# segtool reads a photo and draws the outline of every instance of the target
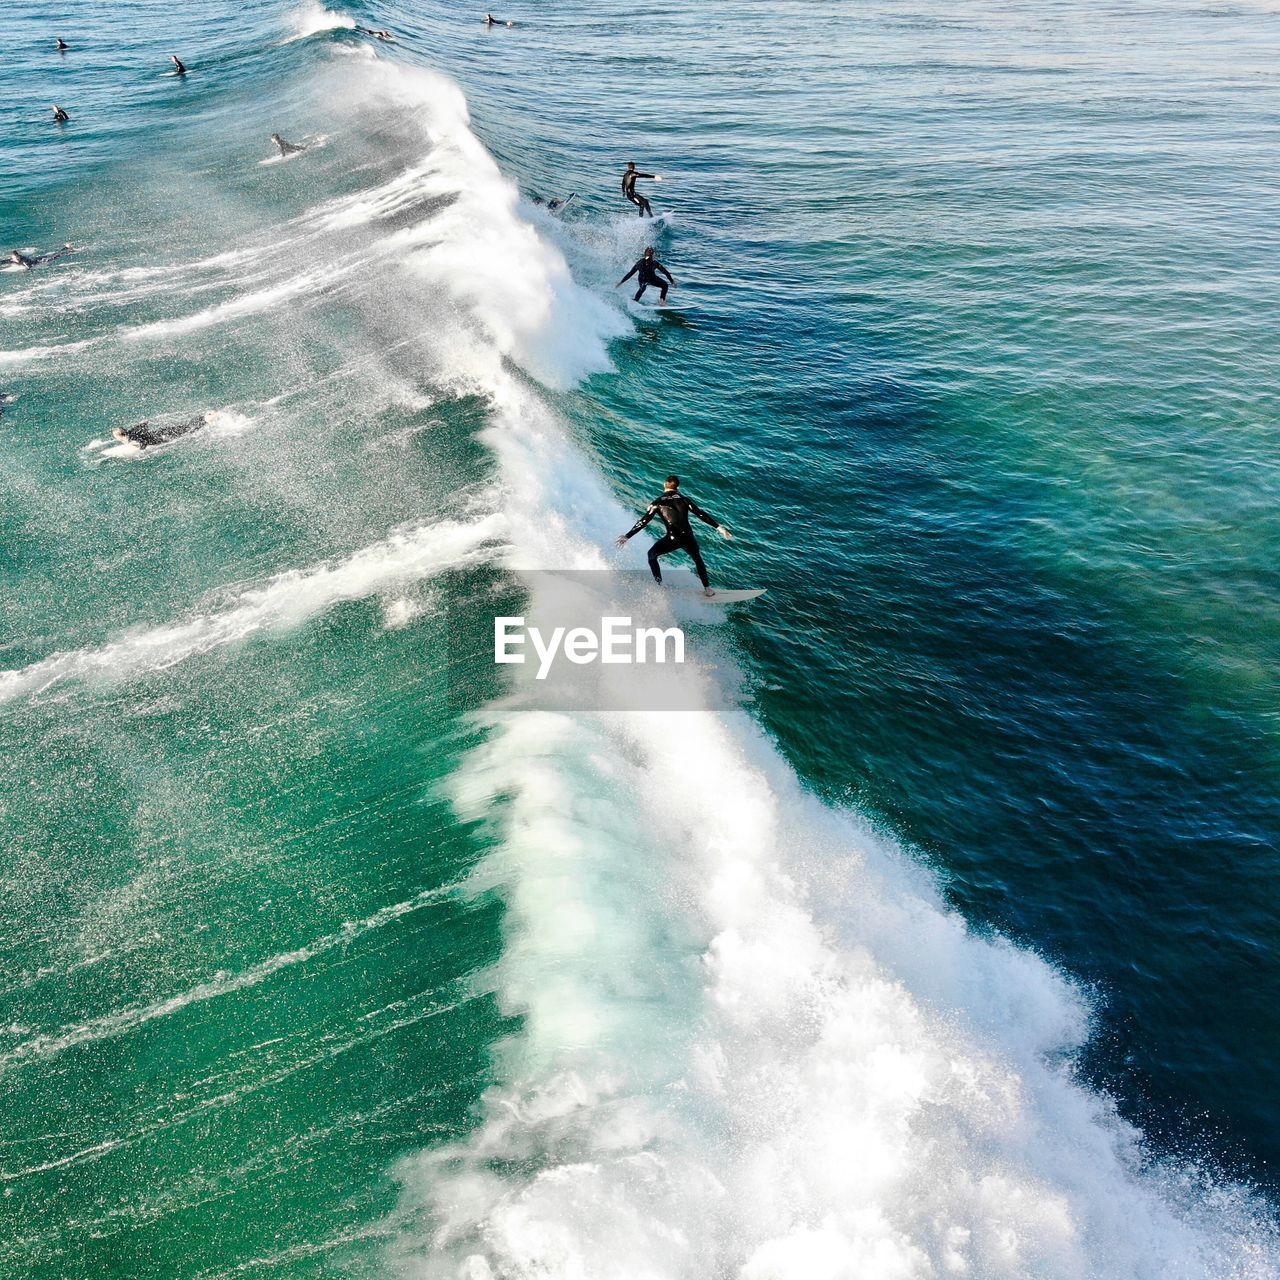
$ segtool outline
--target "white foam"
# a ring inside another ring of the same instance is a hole
[[[329,30],[342,29],[354,29],[357,25],[355,19],[348,14],[335,12],[326,8],[316,0],[309,0],[287,15],[293,33],[282,43],[287,43]]]
[[[223,609],[197,615],[184,622],[130,631],[102,647],[59,653],[23,668],[0,673],[0,702],[38,693],[61,681],[101,678],[121,680],[173,666],[194,656],[237,642],[257,632],[294,627],[338,602],[369,597],[449,568],[475,563],[490,554],[486,546],[501,536],[505,523],[500,516],[491,515],[464,522],[443,522],[399,532],[340,561],[282,573],[261,586],[243,590]]]

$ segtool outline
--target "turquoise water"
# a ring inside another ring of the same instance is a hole
[[[829,9],[749,0],[530,8],[515,29],[487,31],[462,6],[219,6],[10,6],[0,18],[0,220],[14,246],[84,245],[70,261],[0,276],[0,389],[18,393],[0,421],[0,806],[4,1009],[0,1017],[0,1275],[77,1276],[1024,1277],[1275,1276],[1277,872],[1275,327],[1280,14],[1262,5],[885,4]],[[671,468],[740,538],[706,548],[716,579],[771,590],[720,629],[752,693],[741,712],[684,715],[678,742],[651,719],[523,711],[449,645],[459,599],[482,606],[496,567],[642,567],[610,544]],[[650,238],[682,283],[675,315],[635,315],[610,286]],[[112,426],[211,409],[221,417],[177,446],[140,454],[110,442]],[[630,158],[668,179],[651,190],[664,224],[643,227],[615,192]],[[579,194],[560,220],[527,198]],[[310,151],[272,162],[273,130]]]

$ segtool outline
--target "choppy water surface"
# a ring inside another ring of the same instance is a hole
[[[45,6],[25,1],[0,16],[0,225],[15,246],[83,245],[69,261],[0,276],[0,478],[1,1274],[28,1276],[905,1277],[1275,1276],[1277,736],[1275,369],[1280,14],[1264,5],[963,4],[543,3],[490,32],[463,6]],[[640,567],[610,545],[670,469],[741,537],[707,549],[718,579],[771,591],[721,629],[754,694],[740,712],[683,716],[679,742],[651,718],[534,713],[494,698],[490,672],[451,669],[449,602],[483,593],[498,567]],[[611,285],[649,241],[682,281],[675,314],[635,313]],[[111,427],[212,410],[218,419],[181,443],[141,453],[111,440]],[[615,191],[625,160],[661,173],[659,224],[641,225]],[[272,156],[272,131],[310,146],[288,161]],[[533,200],[578,193],[560,219]]]

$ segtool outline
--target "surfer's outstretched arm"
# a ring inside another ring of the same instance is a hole
[[[630,270],[615,286],[615,288],[620,286],[637,274],[643,264],[643,260],[639,260]]]
[[[657,503],[651,504],[644,515],[640,517],[628,532],[617,539],[616,544],[622,547],[632,537],[651,522],[658,510]]]
[[[728,527],[703,510],[690,498],[685,495],[690,511],[705,523],[715,528],[725,538],[731,541],[733,536]]]

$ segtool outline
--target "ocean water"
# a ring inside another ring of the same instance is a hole
[[[0,1275],[7,1277],[551,1277],[577,1280],[1272,1277],[1280,1274],[1278,851],[1276,341],[1280,12],[1268,4],[1030,0],[803,5],[786,0],[528,2],[498,31],[460,4],[17,3],[0,12],[0,248],[82,245],[69,260],[1,275],[0,560]],[[770,591],[717,627],[721,652],[744,680],[741,707],[666,718],[529,711],[449,644],[458,611],[504,568],[642,568],[611,545],[670,470],[740,537],[706,547],[716,580]],[[672,314],[635,313],[611,286],[647,242],[682,280]],[[112,427],[213,409],[218,420],[176,445],[141,453],[111,441]],[[626,159],[665,176],[650,192],[664,219],[644,225],[616,191]],[[271,132],[311,145],[285,162],[272,155]],[[560,218],[533,198],[578,193]]]

